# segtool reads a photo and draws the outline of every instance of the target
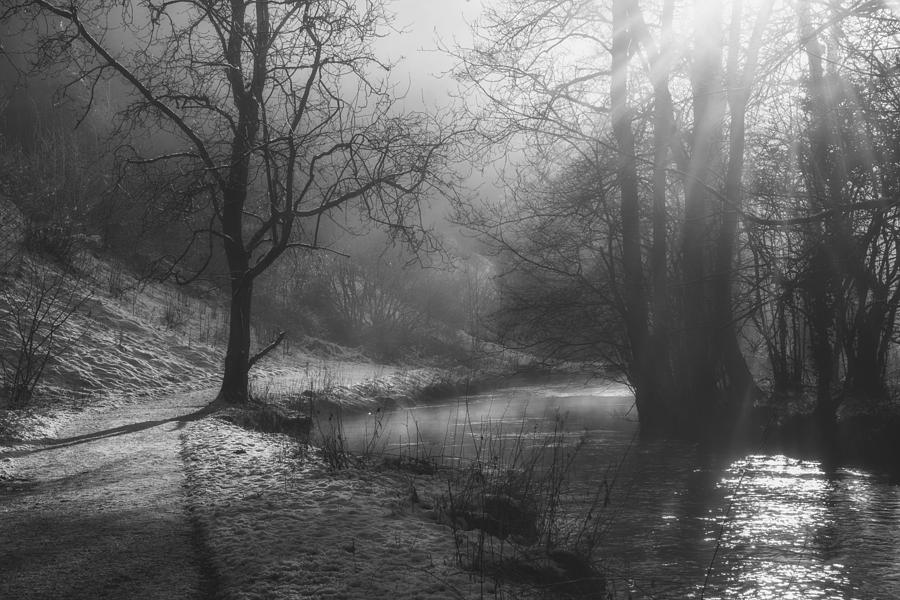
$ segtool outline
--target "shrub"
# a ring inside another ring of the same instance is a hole
[[[348,468],[353,464],[353,456],[348,447],[343,428],[343,422],[340,407],[338,406],[329,411],[326,416],[314,410],[315,435],[314,444],[318,448],[325,463],[331,470],[337,471]]]
[[[0,354],[0,390],[9,408],[23,408],[30,403],[48,362],[62,353],[67,346],[59,340],[62,329],[70,318],[91,295],[80,279],[66,276],[45,266],[26,261],[22,263],[21,278],[12,285],[5,286],[0,297],[3,302],[0,312],[0,323],[11,331],[12,348],[5,354]]]
[[[451,527],[456,547],[456,560],[461,567],[471,570],[496,585],[512,581],[571,597],[593,597],[606,586],[604,578],[593,566],[593,553],[599,542],[601,520],[596,518],[604,497],[599,491],[586,503],[577,499],[570,490],[572,467],[585,439],[573,444],[567,441],[563,418],[557,414],[551,432],[525,431],[524,422],[517,432],[504,432],[502,426],[486,422],[476,426],[466,417],[465,429],[470,433],[474,455],[467,465],[450,471],[443,495],[436,500],[437,518]]]

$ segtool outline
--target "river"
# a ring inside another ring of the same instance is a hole
[[[763,442],[754,450],[712,451],[681,442],[642,441],[638,436],[632,396],[617,384],[572,382],[509,388],[490,393],[387,414],[356,417],[345,421],[346,436],[360,444],[373,439],[372,430],[378,420],[380,450],[461,460],[472,455],[481,431],[491,430],[506,439],[548,429],[564,418],[566,443],[580,446],[573,470],[575,483],[586,495],[604,485],[609,487],[607,501],[602,508],[603,533],[597,553],[616,588],[637,598],[776,599],[793,600],[824,599],[854,600],[900,598],[900,484],[887,475],[858,468],[825,468],[819,462],[768,452]]]

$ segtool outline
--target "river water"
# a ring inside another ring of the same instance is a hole
[[[819,599],[852,600],[900,598],[900,484],[888,476],[858,468],[825,468],[818,462],[768,452],[763,442],[751,451],[711,451],[683,442],[642,441],[638,436],[633,400],[627,389],[614,384],[574,382],[511,388],[435,405],[346,420],[346,435],[360,444],[375,439],[389,452],[463,460],[470,458],[486,430],[510,440],[553,428],[562,421],[567,432],[557,437],[579,448],[573,471],[575,483],[588,497],[592,490],[604,489],[602,541],[597,552],[617,589],[636,598],[777,599],[796,600]],[[371,436],[377,420],[380,435]]]

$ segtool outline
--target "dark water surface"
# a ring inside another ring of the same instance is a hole
[[[617,385],[580,382],[512,388],[432,406],[390,413],[380,419],[378,444],[392,452],[445,457],[448,461],[471,455],[483,430],[511,440],[534,431],[552,429],[558,415],[565,415],[566,443],[583,441],[575,468],[576,485],[585,487],[585,495],[605,481],[612,490],[602,516],[606,533],[599,553],[620,591],[629,590],[635,598],[792,599],[900,599],[900,485],[888,476],[858,468],[826,469],[818,462],[768,452],[763,441],[754,450],[711,451],[680,442],[641,441],[636,435],[637,422],[628,390]],[[371,439],[377,415],[347,420],[346,433],[357,445]]]

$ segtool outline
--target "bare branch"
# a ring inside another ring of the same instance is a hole
[[[249,359],[248,364],[248,368],[252,368],[255,364],[278,346],[282,341],[286,335],[286,331],[280,331],[277,335],[277,337],[264,348]]]

